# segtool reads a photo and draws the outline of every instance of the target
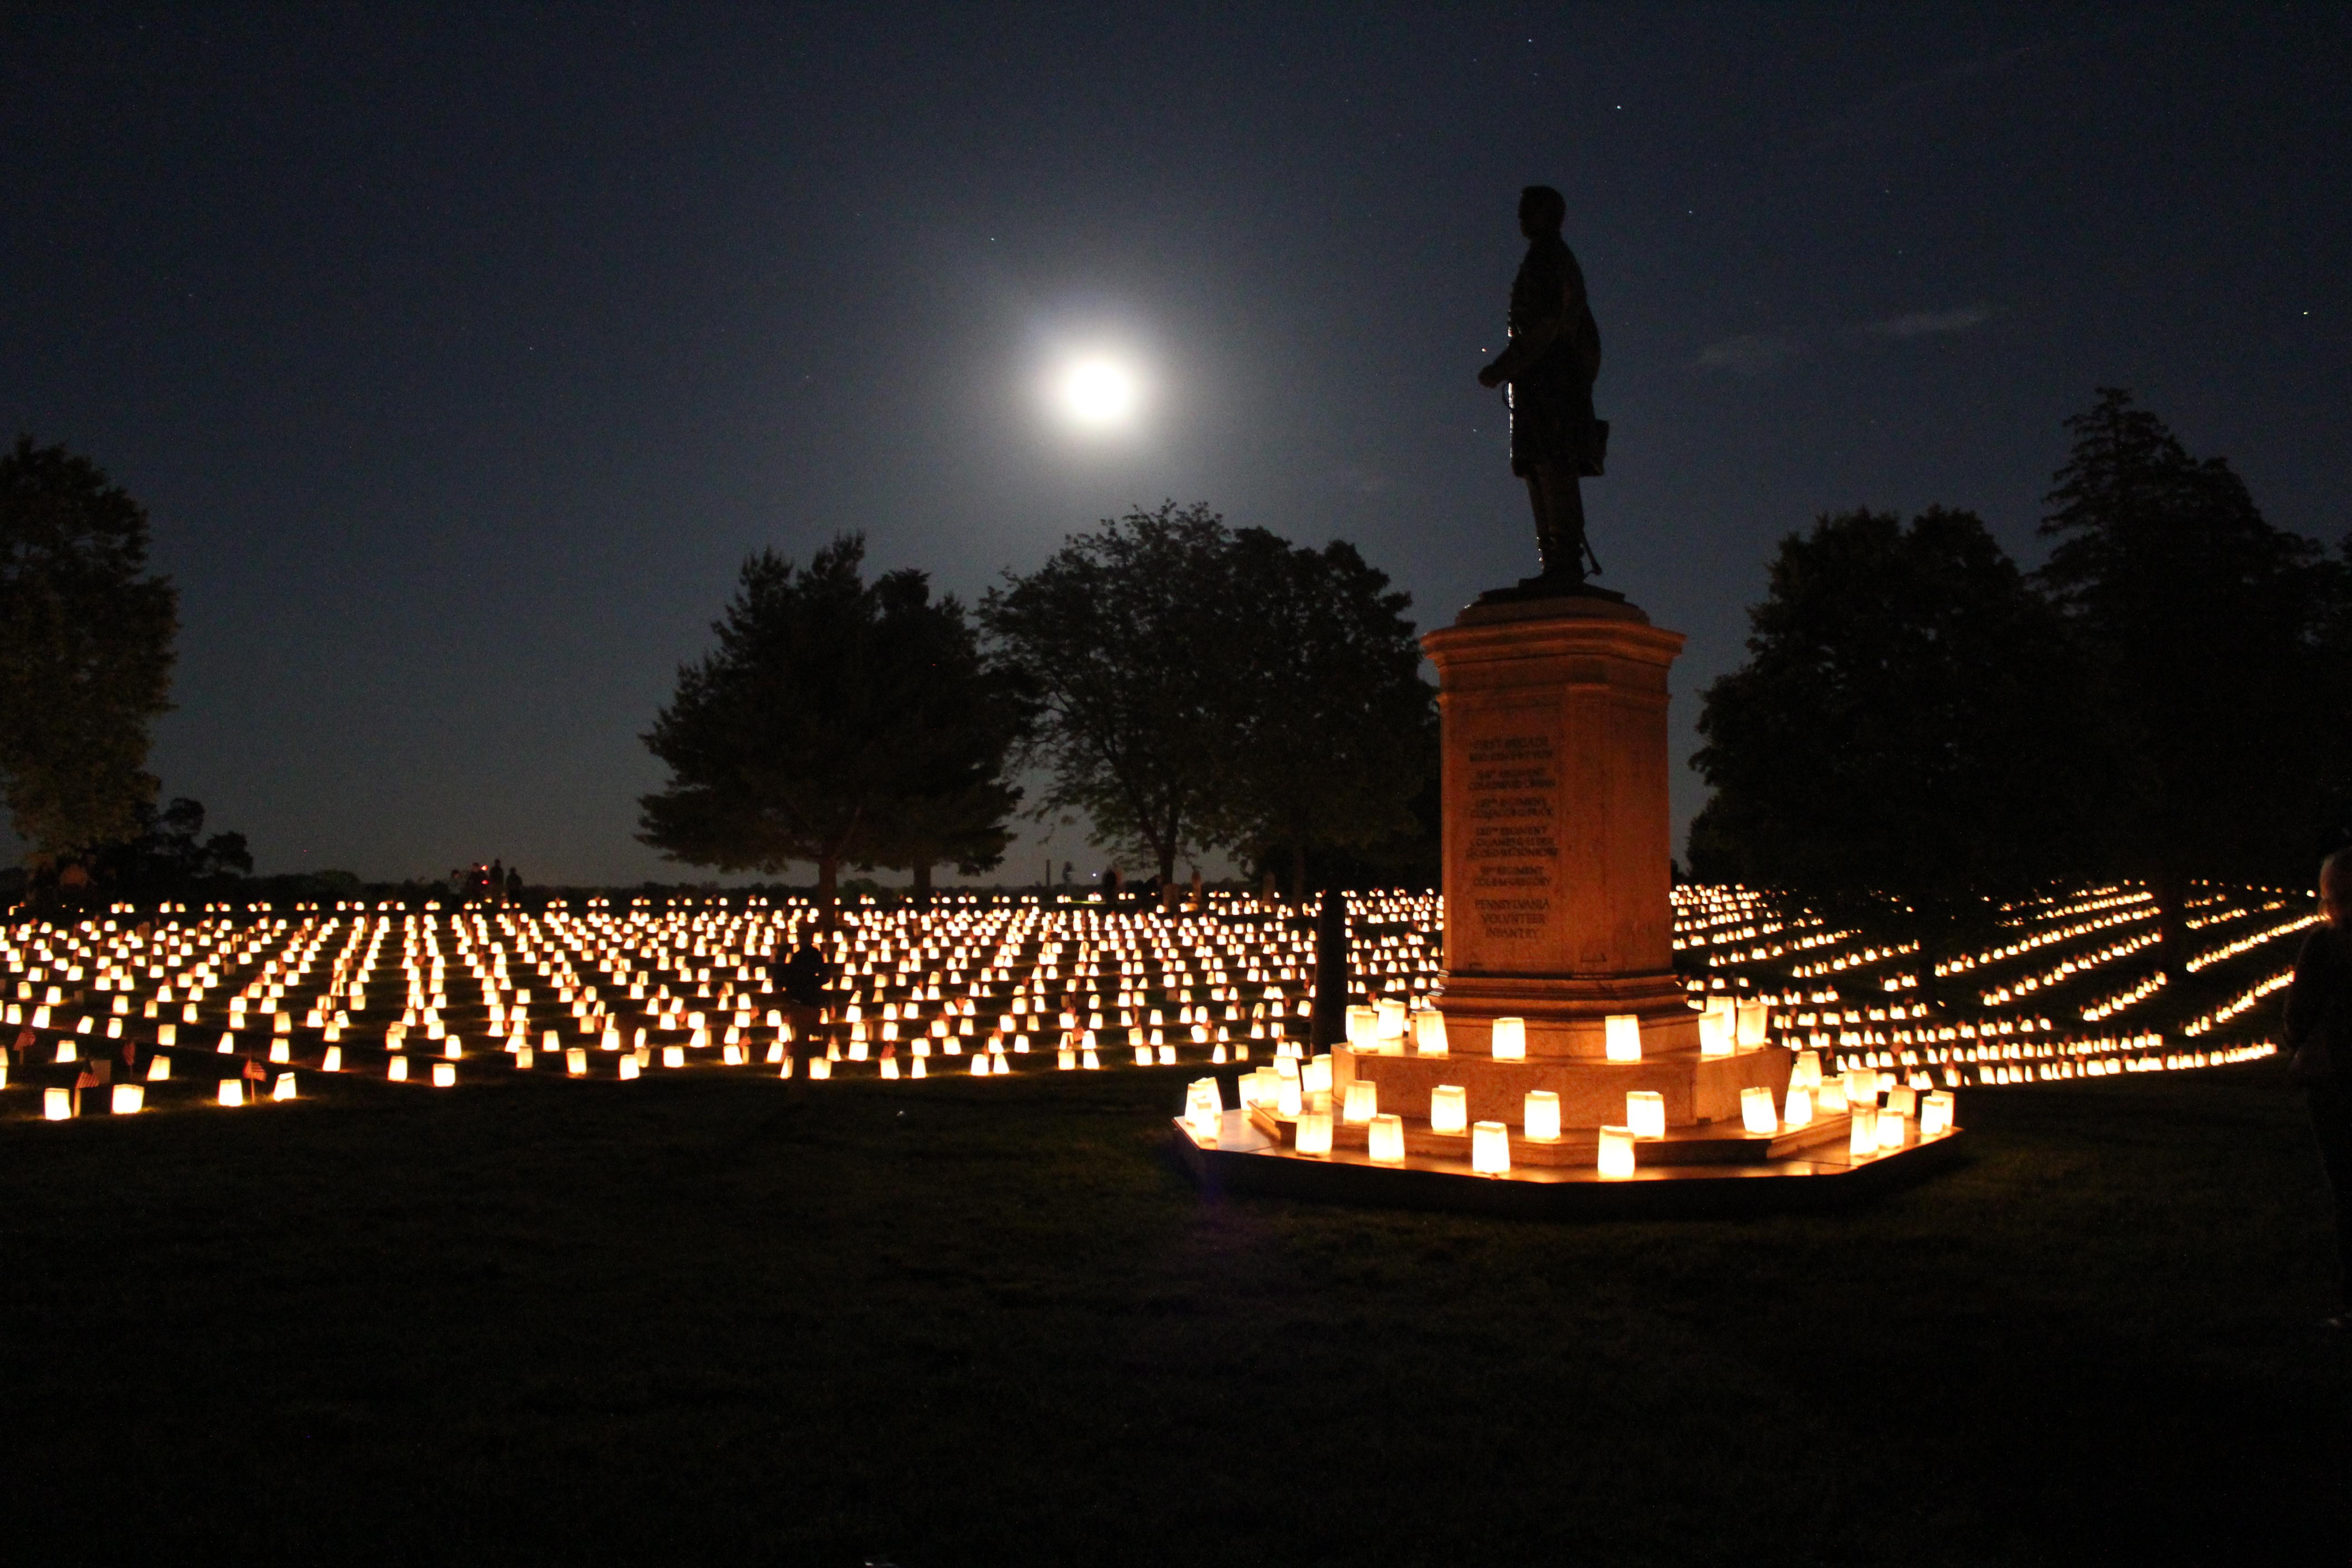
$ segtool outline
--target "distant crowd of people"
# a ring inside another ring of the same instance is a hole
[[[495,858],[488,864],[477,863],[468,868],[453,870],[450,876],[452,889],[462,902],[515,903],[520,900],[525,886],[519,868],[505,867],[501,859]]]

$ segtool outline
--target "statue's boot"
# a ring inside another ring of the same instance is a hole
[[[1581,583],[1585,580],[1583,555],[1583,541],[1580,532],[1571,541],[1563,541],[1556,531],[1538,534],[1539,554],[1542,565],[1542,577],[1546,580]]]

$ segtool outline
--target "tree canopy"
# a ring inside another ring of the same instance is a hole
[[[129,839],[143,830],[139,812],[155,800],[158,781],[145,769],[152,720],[167,710],[177,622],[177,592],[168,579],[148,574],[149,525],[145,510],[91,461],[58,446],[40,447],[24,436],[0,461],[0,775],[16,830],[37,866],[84,858],[100,846]]]
[[[1810,534],[1782,541],[1765,601],[1751,611],[1750,659],[1706,692],[1695,765],[1716,790],[1690,830],[1691,866],[1699,876],[1779,884],[1822,900],[1872,895],[1948,911],[2063,875],[2146,879],[2157,893],[2168,968],[2181,961],[2180,919],[2188,879],[2298,879],[2346,830],[2352,804],[2352,588],[2347,559],[2268,523],[2225,460],[2197,458],[2126,391],[2109,388],[2068,424],[2074,446],[2048,499],[2049,560],[2025,576],[1972,515],[1930,509],[1906,526],[1867,510],[1822,518]]]
[[[2010,895],[2080,868],[2091,781],[2084,762],[2088,713],[2066,628],[1975,515],[1933,508],[1904,524],[1893,514],[1859,510],[1821,517],[1809,533],[1782,540],[1764,601],[1750,611],[1749,660],[1706,689],[1697,727],[1707,742],[1692,761],[1716,792],[1690,829],[1691,868],[1698,877],[1787,887],[1825,902],[1881,898],[1946,914],[1972,898]]]
[[[965,610],[952,596],[932,600],[924,574],[904,569],[865,583],[863,536],[845,535],[817,552],[804,569],[768,550],[748,558],[709,656],[681,668],[677,690],[644,740],[672,773],[667,788],[642,798],[641,839],[676,860],[729,870],[778,871],[790,862],[814,862],[829,912],[841,863],[924,867],[942,858],[983,870],[1003,852],[1004,820],[1019,800],[1002,774],[1024,713],[1013,679],[981,658]]]
[[[2270,525],[2225,459],[2194,459],[2165,424],[2122,389],[2102,388],[2095,407],[2068,420],[2074,448],[2056,476],[2042,532],[2056,542],[2039,576],[2086,651],[2092,695],[2102,714],[2108,869],[2151,880],[2165,909],[2168,947],[2187,877],[2258,880],[2308,877],[2344,773],[2344,710],[2326,700],[2345,689],[2335,644],[2344,614],[2344,568],[2314,542]]]
[[[235,831],[205,835],[205,809],[202,803],[187,797],[176,797],[160,810],[149,803],[135,807],[136,832],[121,842],[100,847],[92,858],[96,879],[113,892],[140,896],[173,896],[226,879],[249,875],[254,864],[245,835]]]
[[[1228,747],[1223,815],[1229,842],[1264,857],[1287,855],[1293,897],[1305,897],[1308,856],[1318,850],[1368,848],[1417,830],[1411,805],[1436,771],[1437,757],[1435,692],[1421,675],[1422,651],[1406,611],[1412,601],[1344,541],[1318,551],[1290,543],[1262,529],[1237,532],[1231,553],[1238,624],[1232,646],[1240,668],[1232,689],[1236,743]]]
[[[1105,844],[1142,853],[1168,880],[1181,854],[1213,847],[1288,855],[1296,882],[1311,849],[1367,846],[1414,829],[1409,805],[1434,765],[1433,706],[1403,595],[1344,542],[1309,550],[1261,529],[1233,530],[1204,503],[1133,511],[1069,541],[1034,573],[1009,576],[982,605],[982,624],[1032,682],[1042,710],[1035,751],[1055,781],[1042,809],[1084,811]]]
[[[1033,683],[1042,708],[1034,753],[1051,769],[1053,783],[1041,809],[1083,811],[1103,843],[1144,853],[1170,880],[1180,854],[1217,842],[1227,823],[1220,775],[1236,739],[1231,688],[1235,669],[1230,529],[1204,503],[1179,509],[1171,500],[1154,512],[1136,510],[1068,541],[1036,570],[989,591],[980,605],[982,626]]]

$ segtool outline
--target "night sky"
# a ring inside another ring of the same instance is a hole
[[[252,840],[260,868],[432,876],[498,854],[543,882],[697,878],[635,843],[635,797],[661,780],[638,738],[758,546],[802,559],[837,531],[864,530],[873,569],[915,564],[967,599],[1105,516],[1172,497],[1310,543],[1344,536],[1411,592],[1423,629],[1536,563],[1499,399],[1473,378],[1500,341],[1521,184],[1559,185],[1606,345],[1596,404],[1613,425],[1610,476],[1586,487],[1604,579],[1691,640],[1675,675],[1677,835],[1705,793],[1682,765],[1703,685],[1738,661],[1773,542],[1827,508],[1973,508],[2028,563],[2065,417],[2106,384],[2134,387],[2199,455],[2227,455],[2273,522],[2334,542],[2346,532],[2352,257],[2352,13],[2343,8],[1329,8],[628,7],[568,10],[9,8],[0,18],[0,428],[89,453],[151,508],[159,564],[183,590],[177,710],[160,724],[152,767]],[[1073,352],[1116,353],[1147,383],[1131,428],[1087,434],[1054,415],[1044,380]],[[1103,858],[1063,827],[1052,852],[1090,869]],[[1045,853],[1025,843],[1001,875],[1034,880]]]

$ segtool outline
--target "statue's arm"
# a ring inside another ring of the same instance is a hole
[[[1562,279],[1558,311],[1524,320],[1514,331],[1505,352],[1480,371],[1478,380],[1483,386],[1493,387],[1513,380],[1540,361],[1568,329],[1568,323],[1578,316],[1581,301],[1581,282],[1572,266]]]
[[[1480,384],[1492,387],[1514,379],[1540,360],[1559,338],[1565,326],[1565,316],[1549,316],[1526,322],[1512,337],[1505,351],[1479,373]]]

